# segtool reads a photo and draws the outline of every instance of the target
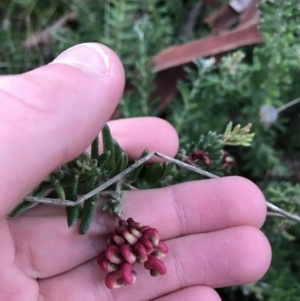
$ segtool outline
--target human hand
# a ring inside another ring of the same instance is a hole
[[[266,205],[263,196],[256,186],[247,180],[239,177],[228,177],[210,180],[196,181],[159,189],[126,192],[124,196],[124,216],[157,228],[160,232],[160,237],[169,245],[169,255],[163,259],[169,273],[162,277],[152,277],[143,268],[135,267],[139,277],[134,285],[111,291],[104,286],[104,274],[97,265],[95,258],[105,247],[104,236],[115,228],[114,219],[99,211],[87,234],[79,237],[77,228],[68,229],[63,207],[43,205],[33,208],[16,219],[6,220],[6,214],[47,175],[58,166],[74,158],[84,151],[111,116],[121,96],[124,84],[124,74],[120,61],[107,47],[89,43],[75,47],[58,57],[55,64],[51,64],[21,75],[0,77],[0,135],[1,139],[0,192],[0,301],[39,301],[154,300],[158,301],[197,300],[214,301],[221,300],[213,288],[248,283],[259,279],[268,269],[271,253],[268,241],[259,230],[265,219]],[[113,135],[125,151],[133,158],[137,158],[145,147],[172,156],[176,154],[178,143],[177,133],[167,122],[156,118],[135,118],[115,121],[109,123]]]

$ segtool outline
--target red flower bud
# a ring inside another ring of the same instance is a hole
[[[124,227],[126,230],[127,226],[127,222],[125,220],[121,220],[120,222],[119,220],[119,226]]]
[[[149,226],[144,226],[138,230],[142,233],[149,229],[151,229],[151,227]]]
[[[125,243],[125,239],[122,237],[116,234],[113,234],[111,238],[115,243],[116,244],[119,246],[124,244]]]
[[[131,234],[128,230],[124,230],[122,233],[122,236],[126,239],[129,244],[134,245],[138,240],[138,239],[135,235]]]
[[[124,262],[121,266],[121,271],[125,284],[127,284],[131,285],[135,283],[137,274],[136,273],[133,269],[133,265],[128,263],[126,263]]]
[[[118,246],[113,245],[109,245],[106,249],[105,251],[105,255],[108,260],[113,263],[117,264],[121,264],[123,261],[123,259]]]
[[[129,227],[131,228],[135,228],[136,227],[136,223],[132,218],[128,218],[127,221]]]
[[[131,264],[135,262],[137,260],[136,256],[132,251],[131,247],[127,245],[124,244],[120,246],[120,251],[122,255],[127,262]]]
[[[136,222],[135,228],[138,230],[140,230],[143,226],[144,228],[144,225],[140,223]]]
[[[210,158],[206,155],[204,155],[202,161],[203,159],[204,164],[208,166],[209,164],[210,166]]]
[[[121,271],[119,270],[120,271],[112,272],[111,272],[106,275],[105,282],[106,286],[110,289],[120,288],[121,286],[125,284]]]
[[[134,235],[138,238],[141,238],[142,237],[142,233],[136,229],[134,228],[130,228],[128,229],[130,233]]]
[[[105,250],[104,250],[100,252],[97,258],[98,259],[99,257],[99,259],[103,257],[104,255],[105,257]]]
[[[144,232],[143,233],[143,238],[147,239],[145,240],[150,240],[155,248],[156,246],[157,248],[159,241],[159,233],[155,228],[151,228],[149,229]]]
[[[192,153],[188,154],[189,159],[193,162],[203,161],[205,165],[210,165],[210,159],[205,153],[203,150],[197,149],[198,150],[194,150]]]
[[[165,275],[166,273],[166,269],[164,263],[159,259],[155,257],[150,255],[148,258],[147,262],[144,263],[144,267],[149,270],[156,270],[151,273],[152,276],[152,273],[156,275],[158,271],[159,275]]]
[[[133,249],[137,257],[137,260],[139,263],[143,263],[147,261],[148,259],[148,254],[146,249],[144,245],[140,243],[137,243],[137,244],[133,246]]]
[[[161,275],[158,270],[152,269],[150,269],[150,275],[154,277],[157,277]]]
[[[168,248],[166,244],[164,242],[160,241],[157,247],[155,248],[163,254],[163,258],[168,252]]]
[[[123,226],[119,226],[115,228],[115,233],[118,235],[122,235],[122,232],[127,229],[127,228]]]
[[[121,267],[117,265],[113,263],[112,263],[108,260],[107,259],[104,254],[104,256],[98,256],[97,261],[98,264],[103,271],[107,273],[119,270],[120,268]]]
[[[154,247],[151,241],[146,239],[147,238],[143,237],[138,241],[142,244],[143,244],[147,251],[147,254],[151,254],[154,250]]]

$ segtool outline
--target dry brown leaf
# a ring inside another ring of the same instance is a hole
[[[152,95],[151,99],[159,99],[159,103],[158,107],[160,112],[162,112],[174,98],[176,96],[177,90],[177,84],[178,80],[183,79],[184,79],[185,75],[185,72],[183,66],[176,66],[178,67],[171,68],[158,73],[155,79],[156,88]]]
[[[154,56],[154,67],[152,71],[155,72],[161,71],[172,67],[182,65],[192,61],[195,59],[203,57],[213,56],[217,54],[235,49],[242,46],[254,44],[262,42],[263,39],[257,28],[257,20],[243,25],[233,30],[225,32],[217,36],[213,36],[189,42],[182,45],[174,46],[166,49]]]
[[[221,8],[217,10],[205,19],[204,21],[210,29],[213,34],[215,34],[225,30],[229,28],[238,22],[239,18],[239,13],[235,12],[229,5],[226,5],[221,7]]]
[[[259,11],[257,7],[260,2],[261,4],[261,0],[252,0],[249,6],[240,14],[240,18],[239,22],[240,24],[244,24],[253,20],[258,20],[259,18]]]

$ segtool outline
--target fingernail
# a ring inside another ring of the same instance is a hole
[[[72,47],[68,49],[59,55],[51,64],[66,64],[81,70],[88,74],[101,76],[106,74],[108,70],[109,66],[109,57],[101,47],[101,46],[94,43],[83,43],[85,44],[80,44]]]

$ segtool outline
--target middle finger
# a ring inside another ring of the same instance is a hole
[[[132,216],[135,220],[158,229],[162,239],[166,239],[203,232],[208,232],[236,226],[249,225],[256,227],[260,227],[264,220],[265,214],[265,202],[263,196],[256,186],[247,180],[237,177],[227,177],[219,179],[189,182],[159,189],[132,191],[126,192],[124,198],[124,214],[126,218]],[[79,237],[77,228],[67,229],[63,208],[53,210],[53,216],[32,215],[40,210],[47,210],[47,205],[40,208],[34,208],[28,217],[26,214],[10,222],[11,232],[16,243],[16,262],[29,276],[43,278],[56,275],[73,268],[95,257],[105,246],[104,237],[108,232],[112,232],[115,226],[115,219],[103,213],[100,205],[95,219],[86,235]],[[57,216],[55,212],[61,212]]]

